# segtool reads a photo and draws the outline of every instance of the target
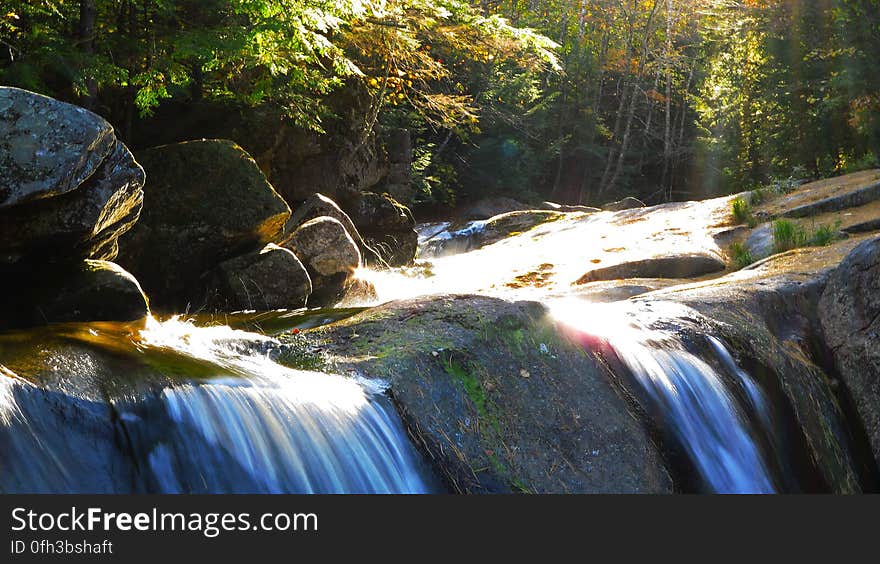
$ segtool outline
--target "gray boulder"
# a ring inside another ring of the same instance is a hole
[[[138,277],[158,308],[165,310],[182,310],[200,293],[199,278],[222,261],[259,249],[280,237],[290,214],[289,208],[268,182],[252,158],[235,143],[225,140],[198,140],[153,148],[137,154],[149,178],[145,191],[144,208],[138,223],[120,242],[120,262]]]
[[[835,367],[852,398],[854,405],[870,443],[875,460],[880,464],[880,238],[874,238],[858,245],[831,275],[819,301],[818,312],[825,341],[832,352]]]
[[[301,204],[295,208],[285,226],[284,233],[289,235],[306,222],[316,218],[324,216],[333,218],[342,223],[346,230],[359,247],[362,256],[370,258],[373,262],[382,258],[376,252],[366,244],[349,215],[344,211],[331,199],[319,193],[315,193]]]
[[[211,308],[221,311],[295,309],[305,307],[312,290],[311,280],[305,268],[293,252],[270,243],[259,252],[246,254],[223,262],[208,275],[209,285],[207,293],[207,302]]]
[[[305,223],[280,243],[282,247],[290,250],[302,261],[312,280],[314,301],[313,305],[326,304],[338,298],[342,293],[347,283],[361,263],[361,256],[357,246],[342,224],[336,219],[329,217],[319,217]]]
[[[59,195],[74,190],[91,176],[116,145],[113,129],[105,120],[87,110],[21,89],[0,86],[0,209],[31,200]]]
[[[756,260],[763,259],[775,253],[775,242],[772,229],[770,223],[764,223],[751,231],[744,244],[751,255]]]
[[[48,197],[0,210],[0,263],[8,267],[36,256],[41,262],[66,261],[87,258],[111,260],[115,257],[117,239],[134,225],[141,211],[143,199],[144,172],[121,142],[115,141],[113,151],[97,168],[89,179],[76,189],[57,197]]]
[[[58,262],[73,264],[85,258],[114,259],[117,238],[137,220],[142,205],[144,173],[125,146],[117,140],[111,126],[99,116],[78,107],[20,89],[0,87],[0,271],[19,279],[40,264]]]

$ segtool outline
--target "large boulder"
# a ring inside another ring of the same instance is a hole
[[[471,493],[504,492],[671,492],[672,484],[657,448],[616,390],[602,364],[559,331],[540,304],[525,302],[514,303],[491,298],[468,296],[450,296],[389,303],[323,329],[316,335],[336,369],[389,383],[392,396],[415,442],[423,448],[453,491]]]
[[[14,327],[39,325],[54,322],[109,321],[138,321],[149,315],[148,301],[136,279],[118,265],[107,261],[85,260],[76,267],[44,272],[42,276],[17,288],[13,295],[7,295],[0,299],[4,313],[0,326]]]
[[[391,266],[399,266],[411,263],[415,256],[418,245],[418,235],[415,230],[415,221],[410,210],[389,195],[365,192],[359,195],[349,206],[348,211],[351,218],[367,245],[381,256],[381,262]],[[369,253],[366,258],[372,259]]]
[[[225,140],[198,140],[153,148],[137,153],[149,180],[145,192],[144,208],[137,226],[120,241],[120,262],[138,277],[158,308],[166,310],[183,310],[196,296],[200,276],[223,261],[260,248],[280,237],[290,214],[288,206],[275,191],[251,157],[235,143]]]
[[[137,221],[142,207],[144,172],[123,143],[117,140],[112,127],[102,118],[81,108],[19,89],[0,87],[0,327],[16,327],[68,321],[129,321],[145,317],[148,313],[147,301],[137,281],[128,273],[114,264],[93,259],[113,259],[117,252],[117,239]]]
[[[312,290],[311,280],[305,268],[293,252],[273,244],[269,244],[259,252],[250,253],[222,262],[208,276],[207,302],[211,308],[223,311],[294,309],[305,307]]]
[[[144,173],[125,146],[116,139],[112,127],[100,117],[78,107],[19,89],[0,87],[0,270],[14,276],[34,269],[36,264],[51,262],[75,263],[85,258],[114,259],[117,238],[136,222],[142,204]]]
[[[105,120],[87,110],[21,89],[0,86],[0,209],[31,200],[59,195],[76,189],[91,176],[116,145],[113,129]]]
[[[318,217],[303,224],[288,237],[281,242],[281,246],[293,252],[303,263],[312,281],[314,305],[329,303],[341,296],[342,292],[361,262],[361,256],[357,246],[341,222],[331,217]]]
[[[381,256],[366,244],[349,215],[335,202],[323,194],[315,193],[295,208],[285,226],[284,232],[287,236],[292,233],[299,227],[308,221],[323,216],[335,219],[342,223],[348,233],[357,244],[363,257],[368,257],[371,262],[381,261]]]
[[[835,367],[850,394],[871,446],[875,460],[880,464],[880,238],[874,238],[858,245],[831,275],[819,302],[819,316],[826,343],[831,349]]]
[[[58,197],[48,197],[0,210],[0,264],[8,267],[34,260],[45,262],[67,261],[86,258],[112,260],[116,255],[116,243],[119,237],[131,228],[137,220],[142,207],[143,195],[144,173],[122,142],[115,141],[113,150],[88,179],[75,190]]]

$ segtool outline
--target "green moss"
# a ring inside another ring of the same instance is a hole
[[[292,338],[285,342],[285,347],[273,356],[273,360],[279,364],[294,369],[323,372],[326,371],[328,364],[327,360],[323,354],[315,352],[311,344],[307,340],[303,339]]]
[[[476,409],[479,416],[482,418],[490,419],[488,407],[488,402],[482,387],[481,381],[453,356],[452,352],[445,352],[442,359],[443,367],[447,374],[460,383],[461,383],[468,397]]]

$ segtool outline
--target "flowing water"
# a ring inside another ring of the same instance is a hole
[[[110,400],[128,447],[119,459],[130,459],[137,468],[132,490],[167,493],[426,493],[435,488],[431,473],[417,455],[381,386],[338,375],[292,369],[274,362],[266,352],[278,343],[267,337],[223,326],[201,327],[175,319],[162,322],[152,320],[132,338],[123,334],[93,335],[89,344],[111,343],[116,354],[125,354],[133,364],[144,360],[162,375],[164,366],[198,365],[200,378],[173,382],[147,394],[122,393]],[[85,466],[78,463],[59,427],[45,426],[47,406],[24,393],[15,394],[15,379],[7,373],[0,388],[0,424],[16,430],[3,452],[19,454],[26,466],[7,459],[3,466],[2,487],[16,491],[64,491],[63,484],[79,484],[93,467],[118,465],[113,453],[89,452],[84,458],[97,459]],[[55,370],[78,369],[58,365]]]
[[[438,490],[433,473],[413,448],[394,409],[378,384],[338,375],[289,368],[274,361],[270,352],[279,345],[269,335],[293,326],[311,327],[356,313],[359,309],[232,316],[221,326],[199,326],[179,320],[148,321],[145,328],[107,328],[100,324],[46,330],[54,336],[0,335],[0,406],[1,488],[10,491],[303,492],[423,493]],[[714,248],[712,242],[671,226],[685,224],[706,211],[683,204],[656,226],[629,212],[611,219],[577,216],[510,237],[485,248],[456,254],[438,241],[459,240],[468,234],[442,223],[423,227],[419,242],[446,254],[414,268],[358,273],[376,287],[379,298],[347,306],[369,306],[383,301],[442,293],[466,292],[543,301],[559,323],[581,339],[588,352],[614,356],[617,378],[671,456],[684,460],[699,492],[768,493],[790,489],[784,469],[790,466],[778,428],[782,416],[759,382],[736,364],[721,339],[702,333],[703,346],[695,349],[683,340],[673,321],[698,315],[682,307],[653,300],[649,308],[634,308],[631,301],[602,305],[571,297],[571,284],[586,263],[607,264],[635,252],[649,238],[653,246]],[[68,355],[55,338],[95,347],[122,359],[122,367],[145,366],[149,379],[98,366],[93,357],[78,351]],[[72,416],[90,420],[96,430],[59,434]],[[31,377],[50,365],[55,389],[37,392],[47,382]],[[601,241],[587,249],[583,241]],[[78,444],[88,444],[86,457]],[[478,222],[462,229],[480,229]]]
[[[651,311],[635,317],[630,310],[617,304],[587,304],[567,300],[553,305],[554,315],[564,324],[580,333],[587,343],[591,337],[607,344],[628,370],[630,387],[645,411],[656,421],[677,449],[683,451],[693,466],[705,490],[722,493],[772,493],[777,490],[776,479],[757,439],[760,434],[771,431],[761,425],[768,420],[771,408],[764,393],[752,377],[738,368],[725,347],[716,337],[707,338],[721,367],[714,366],[687,349],[675,332],[658,329],[652,325],[660,320],[693,317],[696,313],[674,304],[655,302]]]

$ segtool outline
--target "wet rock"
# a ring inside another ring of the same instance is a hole
[[[603,211],[599,208],[581,205],[570,205],[560,204],[548,201],[541,202],[540,209],[560,212],[571,213],[577,213],[581,212],[586,213],[593,213]]]
[[[645,203],[638,199],[633,197],[626,197],[621,200],[604,204],[601,208],[606,211],[619,211],[638,208],[646,207]]]
[[[12,295],[4,295],[0,300],[4,305],[4,314],[0,319],[0,327],[25,327],[57,322],[94,321],[131,321],[143,319],[149,314],[148,301],[136,279],[118,265],[107,261],[88,260],[68,269],[45,271],[42,275],[15,290]]]
[[[713,321],[710,327],[701,327],[700,331],[722,338],[733,353],[738,364],[758,381],[788,422],[776,421],[770,425],[775,430],[783,429],[788,450],[800,452],[796,468],[790,470],[802,479],[802,484],[788,491],[829,491],[849,493],[875,489],[873,461],[866,461],[862,455],[862,435],[844,408],[847,400],[840,394],[842,386],[835,386],[836,371],[824,343],[819,302],[831,273],[857,243],[847,239],[826,247],[798,249],[772,256],[746,269],[721,278],[660,290],[637,300],[646,302],[668,300],[688,305]]]
[[[138,223],[120,242],[119,262],[138,277],[158,309],[182,311],[198,292],[200,276],[224,260],[258,249],[279,238],[290,213],[288,206],[274,190],[256,164],[245,151],[233,142],[224,140],[198,140],[153,148],[139,153],[138,158],[147,173],[144,208]]]
[[[560,212],[543,210],[529,210],[505,213],[491,218],[485,221],[477,221],[471,222],[458,229],[448,230],[436,234],[422,244],[421,257],[434,257],[471,251],[494,243],[518,233],[527,231],[541,224],[563,218],[564,214]]]
[[[858,245],[831,275],[819,302],[819,314],[822,330],[827,344],[831,349],[836,369],[851,396],[859,417],[870,442],[875,460],[880,464],[880,238],[873,238]]]
[[[368,246],[378,252],[383,262],[390,266],[399,266],[411,263],[416,254],[418,243],[418,236],[415,230],[415,222],[409,209],[386,194],[363,193],[349,206],[349,215]],[[371,259],[370,255],[366,255],[367,260]]]
[[[31,200],[59,195],[74,190],[91,176],[116,145],[115,135],[109,123],[87,110],[18,88],[0,87],[0,209]]]
[[[138,468],[121,446],[119,439],[121,430],[113,421],[113,412],[109,404],[101,400],[87,400],[60,392],[47,390],[6,375],[0,365],[0,394],[8,404],[2,407],[9,410],[0,419],[0,448],[4,454],[3,470],[0,474],[0,493],[90,493],[133,493]]]
[[[259,252],[246,254],[223,262],[208,275],[209,283],[207,302],[211,309],[224,311],[294,309],[305,307],[312,290],[311,280],[305,268],[293,252],[270,243]]]
[[[390,303],[323,329],[320,334],[334,364],[342,370],[389,382],[391,395],[417,444],[427,452],[453,491],[472,493],[501,492],[670,492],[672,486],[658,451],[611,383],[601,364],[558,331],[539,304],[470,296],[451,296]]]
[[[303,224],[288,237],[281,242],[281,246],[293,252],[302,262],[311,277],[313,292],[312,305],[325,304],[331,302],[339,297],[347,283],[361,263],[361,255],[354,241],[339,221],[330,217],[318,217]]]
[[[714,254],[684,254],[667,256],[653,257],[641,260],[630,261],[615,265],[591,270],[578,279],[574,284],[584,284],[597,281],[636,278],[692,278],[722,271],[726,268],[724,261]]]

